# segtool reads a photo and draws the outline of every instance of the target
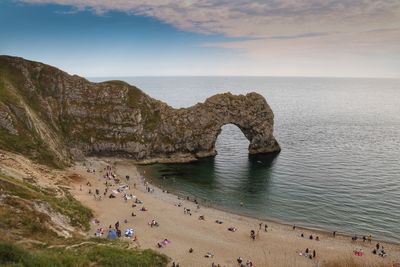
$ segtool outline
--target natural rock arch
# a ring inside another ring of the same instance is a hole
[[[200,103],[192,107],[185,109],[174,110],[172,113],[171,121],[166,122],[170,125],[178,125],[188,133],[186,134],[182,133],[176,141],[181,145],[180,151],[185,151],[197,157],[211,156],[216,154],[215,145],[216,140],[221,131],[221,127],[228,124],[232,124],[238,127],[243,133],[250,143],[248,149],[250,154],[265,153],[275,153],[280,151],[279,145],[273,135],[274,115],[264,97],[256,93],[250,93],[246,95],[233,95],[229,93],[215,95],[209,98],[204,103]]]
[[[2,133],[0,148],[9,149],[20,152],[20,148],[9,145],[15,143],[26,144],[26,150],[41,144],[37,151],[32,151],[32,157],[38,154],[45,159],[51,159],[56,164],[70,162],[71,158],[77,158],[89,155],[126,157],[145,162],[167,161],[174,162],[188,161],[215,155],[215,143],[222,126],[226,124],[233,124],[239,127],[250,143],[249,154],[280,152],[280,147],[273,135],[274,115],[264,97],[256,93],[250,93],[246,95],[218,94],[207,99],[204,103],[200,103],[188,108],[175,109],[164,103],[150,97],[137,88],[121,81],[110,81],[99,83],[92,83],[81,77],[68,74],[56,68],[40,63],[9,56],[0,56],[0,85],[4,91],[3,98],[0,94],[0,129]]]

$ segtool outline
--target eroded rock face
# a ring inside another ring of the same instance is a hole
[[[197,158],[215,155],[215,143],[222,126],[226,124],[234,124],[238,126],[250,142],[249,153],[272,153],[279,152],[280,148],[273,135],[274,116],[265,99],[260,94],[234,95],[228,93],[216,95],[192,107],[183,109],[174,109],[166,104],[150,97],[137,88],[121,81],[112,81],[100,83],[92,83],[78,76],[72,76],[55,68],[40,63],[28,61],[20,58],[1,56],[0,61],[0,90],[8,89],[7,93],[13,94],[13,101],[6,99],[0,93],[0,101],[3,105],[3,111],[7,109],[7,116],[3,114],[0,121],[0,127],[10,132],[11,126],[24,136],[29,135],[43,140],[55,156],[62,159],[66,154],[59,152],[65,150],[69,156],[95,155],[127,157],[146,162],[163,161],[175,162],[193,160]],[[23,109],[30,111],[23,114],[10,111]],[[44,125],[34,128],[31,122]],[[29,118],[22,121],[23,116]],[[52,131],[47,134],[43,131]]]

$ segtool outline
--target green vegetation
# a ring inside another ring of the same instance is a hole
[[[64,197],[60,198],[52,198],[53,202],[51,202],[59,212],[64,214],[68,216],[71,221],[71,225],[76,227],[80,227],[87,231],[90,229],[90,220],[93,216],[92,211],[88,208],[84,206],[72,196],[70,192],[66,189],[63,189],[64,193]]]
[[[129,249],[129,243],[121,241],[110,241],[106,239],[85,239],[75,234],[73,238],[64,238],[59,236],[50,227],[52,214],[33,207],[36,205],[40,205],[49,211],[57,211],[70,219],[70,224],[89,231],[89,223],[92,217],[92,211],[84,206],[74,198],[66,188],[52,189],[39,187],[30,183],[9,177],[0,174],[0,192],[2,199],[0,210],[0,266],[39,266],[43,267],[70,266],[166,266],[168,258],[151,250],[143,250]],[[26,246],[11,244],[16,240],[22,239],[34,241],[23,242]]]
[[[3,229],[7,229],[10,233],[15,232],[19,234],[28,236],[37,240],[50,243],[62,240],[57,234],[45,225],[52,220],[50,216],[31,208],[34,203],[42,203],[50,206],[52,210],[60,213],[69,218],[71,225],[88,231],[90,227],[90,220],[93,216],[92,211],[84,206],[78,201],[65,189],[60,189],[60,193],[54,190],[44,189],[31,184],[8,177],[0,175],[0,191],[8,195],[3,200],[3,204],[0,209],[0,224]]]
[[[6,86],[6,82],[1,79],[0,80],[0,101],[4,102],[5,103],[9,103],[18,104],[18,99],[16,95],[8,90]]]
[[[10,133],[4,129],[0,127],[0,148],[6,150],[11,151],[22,154],[28,157],[37,162],[51,167],[58,168],[62,168],[64,165],[48,148],[38,136],[33,135],[26,130],[20,125],[15,125],[18,130],[18,136]]]
[[[129,250],[111,246],[113,245],[95,244],[88,245],[67,249],[63,248],[51,249],[42,249],[28,250],[9,243],[0,242],[0,265],[5,266],[39,266],[43,267],[72,266],[144,266],[165,266],[168,262],[167,257],[159,254],[150,250],[139,251],[137,250]]]
[[[12,113],[14,126],[18,132],[18,136],[10,133],[4,129],[0,128],[0,148],[11,151],[23,154],[40,163],[53,167],[60,168],[64,166],[64,163],[59,160],[38,135],[37,133],[30,128],[23,103],[26,103],[41,116],[44,117],[44,121],[48,120],[46,112],[44,112],[41,106],[40,97],[34,92],[25,91],[25,80],[20,70],[17,69],[7,62],[8,61],[0,58],[0,107],[2,103],[9,106]]]
[[[159,123],[160,119],[160,113],[158,110],[142,109],[142,115],[145,121],[144,128],[147,130],[152,131],[156,129]]]
[[[144,94],[143,93],[140,89],[136,88],[137,87],[130,86],[128,90],[128,106],[132,108],[139,108],[140,106],[141,99]]]
[[[105,81],[101,83],[104,84],[108,84],[121,87],[128,86],[130,86],[127,82],[119,80],[108,80],[110,81]]]

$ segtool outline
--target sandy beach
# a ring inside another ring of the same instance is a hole
[[[90,158],[84,163],[78,163],[67,171],[79,175],[83,178],[75,181],[72,192],[75,197],[93,210],[96,218],[100,223],[92,223],[92,229],[88,234],[93,236],[98,228],[105,228],[104,238],[110,225],[113,227],[118,220],[123,233],[128,228],[133,228],[137,237],[136,241],[129,239],[132,245],[144,249],[150,248],[165,254],[171,258],[171,262],[179,263],[179,266],[212,266],[212,262],[221,266],[238,266],[237,258],[242,257],[244,265],[248,259],[255,266],[322,266],[325,262],[352,258],[366,266],[373,264],[383,264],[389,266],[400,261],[400,245],[380,242],[388,255],[384,258],[372,253],[378,241],[363,242],[362,237],[356,241],[352,241],[350,236],[340,235],[340,228],[335,238],[332,233],[300,228],[268,221],[262,221],[221,211],[216,209],[199,206],[193,202],[181,199],[152,185],[148,185],[152,192],[147,192],[145,177],[141,176],[133,163],[126,161]],[[117,185],[111,180],[105,180],[104,176],[108,165],[112,166],[112,171],[121,182]],[[117,194],[115,198],[109,198],[109,194],[120,186],[129,184],[129,189]],[[311,254],[315,249],[316,257],[311,259],[301,255],[308,248]],[[171,243],[161,248],[157,247],[157,243],[167,238]],[[128,200],[123,200],[124,193],[131,194],[136,197]],[[93,195],[97,188],[103,199],[95,199]],[[106,181],[113,184],[103,196]],[[250,230],[255,230],[256,236],[255,241],[250,238]],[[356,256],[353,252],[360,249],[364,252],[363,256]],[[153,220],[159,223],[159,227],[152,227],[148,224]],[[132,207],[136,198],[144,203]],[[228,227],[236,227],[236,232],[229,231]],[[213,257],[204,257],[209,252]],[[140,211],[143,206],[148,211]],[[96,171],[89,174],[88,169]],[[200,220],[199,216],[204,216],[204,220]],[[183,211],[190,208],[190,213]],[[224,222],[219,225],[216,220]],[[265,223],[268,227],[265,232]],[[129,181],[124,177],[129,176]],[[132,212],[137,215],[132,217]],[[188,252],[191,247],[193,252]],[[89,181],[91,186],[86,185]],[[318,235],[319,241],[315,240]]]

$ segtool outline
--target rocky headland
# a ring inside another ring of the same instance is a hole
[[[49,162],[55,165],[63,165],[86,156],[103,156],[124,157],[147,163],[159,161],[168,162],[182,162],[215,155],[215,142],[224,124],[236,124],[250,142],[249,153],[275,153],[281,150],[273,135],[274,115],[264,97],[256,93],[250,93],[246,95],[233,95],[229,93],[215,95],[200,103],[188,108],[175,109],[160,101],[153,99],[137,88],[122,81],[110,81],[99,83],[94,83],[75,75],[70,75],[54,67],[16,57],[0,56],[0,148],[25,154],[44,163]]]

